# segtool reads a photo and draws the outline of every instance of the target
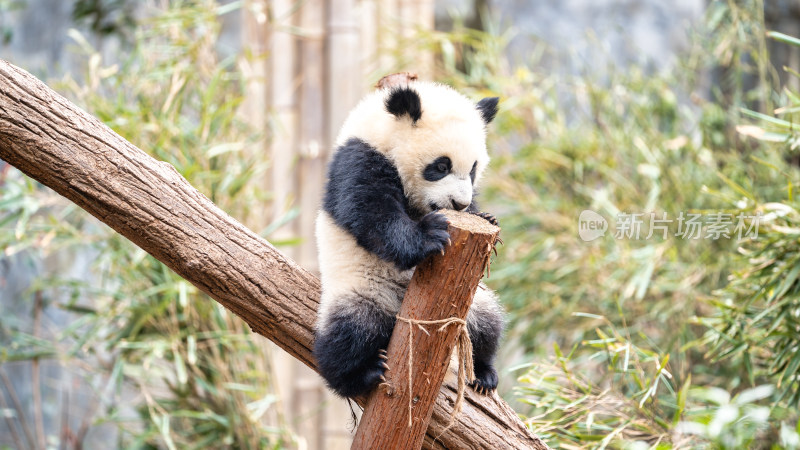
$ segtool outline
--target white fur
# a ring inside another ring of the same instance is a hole
[[[319,264],[321,275],[322,297],[318,315],[318,328],[324,329],[332,312],[345,309],[350,305],[336,300],[347,299],[349,294],[354,292],[375,300],[389,315],[394,316],[399,310],[403,296],[398,297],[395,286],[397,282],[403,286],[407,286],[413,274],[413,269],[401,271],[393,264],[383,260],[361,247],[349,233],[337,225],[326,212],[321,211],[317,217],[316,232],[319,254]]]
[[[350,137],[358,137],[389,158],[398,169],[406,194],[412,206],[423,212],[431,211],[429,204],[433,203],[442,208],[450,207],[449,195],[457,195],[459,203],[470,204],[472,196],[472,186],[469,175],[473,165],[477,161],[476,180],[479,180],[489,161],[485,143],[486,136],[485,123],[474,102],[448,86],[436,83],[422,82],[412,82],[408,86],[417,92],[421,99],[422,116],[413,126],[409,116],[398,118],[387,112],[384,103],[391,90],[386,89],[378,90],[368,95],[351,111],[338,136],[336,145],[341,147]],[[422,177],[423,169],[441,155],[449,157],[452,163],[452,173],[442,180],[430,183]]]
[[[472,202],[473,190],[472,183],[469,175],[460,177],[453,174],[449,174],[443,179],[433,182],[422,179],[420,182],[423,192],[423,200],[427,205],[434,204],[438,209],[453,208],[451,202],[453,200],[463,205],[468,205]]]

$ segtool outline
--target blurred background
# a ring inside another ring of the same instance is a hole
[[[502,377],[499,392],[552,448],[800,448],[800,282],[800,217],[795,187],[800,183],[800,143],[794,121],[800,111],[800,0],[543,0],[538,2],[483,0],[238,0],[0,0],[0,57],[35,74],[146,152],[171,164],[206,196],[308,269],[317,270],[313,226],[333,140],[349,109],[384,75],[404,70],[451,85],[471,98],[501,96],[500,113],[488,132],[492,163],[481,185],[483,209],[499,216],[504,241],[486,282],[499,293],[510,318],[498,365]],[[77,207],[0,161],[0,448],[348,448],[353,427],[348,405],[329,394],[318,376],[248,329],[239,319]],[[646,232],[651,212],[674,219],[683,214],[701,214],[705,233],[713,215],[760,216],[756,238],[681,236],[677,221],[662,235],[614,236],[620,214],[643,213]],[[589,208],[610,222],[606,235],[588,243],[578,237],[578,215]]]

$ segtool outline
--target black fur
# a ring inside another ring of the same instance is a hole
[[[481,100],[477,103],[477,108],[480,112],[483,119],[486,124],[489,124],[495,117],[498,111],[498,107],[497,106],[499,101],[499,97],[488,97]]]
[[[449,174],[452,169],[452,163],[449,157],[443,156],[438,158],[431,163],[427,165],[423,171],[423,178],[426,180],[431,182],[440,180]]]
[[[358,138],[350,138],[335,154],[329,168],[327,187],[322,207],[338,225],[353,235],[360,246],[383,259],[393,263],[402,270],[410,269],[430,255],[442,251],[448,242],[447,221],[443,215],[433,212],[426,215],[417,221],[421,214],[411,209],[405,196],[398,171],[387,158]]]
[[[493,365],[486,365],[476,362],[474,364],[474,369],[475,379],[469,385],[474,389],[483,393],[485,391],[490,391],[496,389],[499,381],[499,378],[496,370]]]
[[[470,172],[470,178],[473,185],[474,185],[476,177],[477,164],[477,160],[473,165]]]
[[[494,366],[494,361],[498,346],[504,327],[504,321],[501,315],[484,314],[477,320],[468,321],[468,331],[473,347],[473,355],[475,378],[474,382],[471,384],[474,388],[484,390],[492,390],[496,388],[498,383],[498,376]]]
[[[422,116],[421,101],[418,93],[414,90],[408,87],[399,87],[393,89],[385,101],[385,106],[387,111],[398,118],[406,114],[412,119],[412,123],[416,123]]]
[[[330,325],[316,334],[313,351],[321,374],[336,393],[344,397],[354,397],[367,392],[379,383],[385,371],[378,353],[380,349],[386,349],[395,323],[395,318],[387,314],[376,305],[373,299],[353,294],[353,298],[339,299],[348,305],[348,309],[337,311],[330,318]]]

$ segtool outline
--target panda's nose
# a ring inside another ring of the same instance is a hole
[[[459,211],[463,210],[469,206],[468,204],[462,204],[455,200],[451,200],[453,208],[454,209],[458,211]]]

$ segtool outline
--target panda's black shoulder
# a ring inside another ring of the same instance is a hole
[[[336,150],[328,168],[328,179],[322,208],[337,221],[349,221],[352,215],[370,206],[383,204],[388,200],[395,201],[407,206],[400,175],[392,161],[363,140],[354,137],[349,139]]]

